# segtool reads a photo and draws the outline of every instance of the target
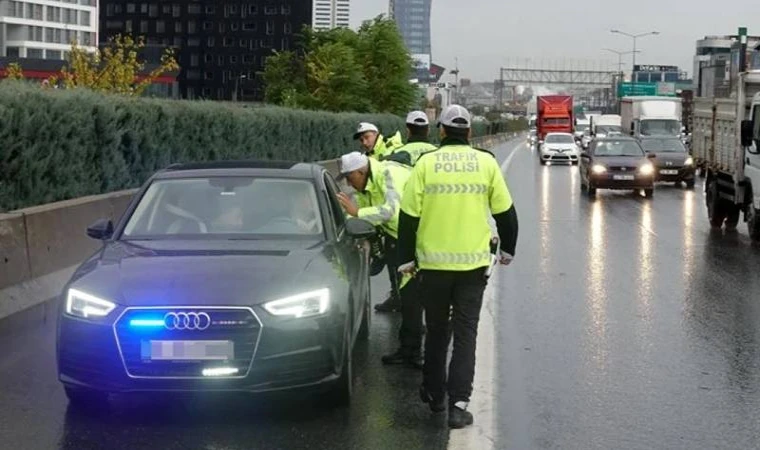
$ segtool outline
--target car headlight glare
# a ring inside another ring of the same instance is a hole
[[[643,175],[650,175],[654,172],[654,168],[652,164],[647,163],[643,165],[639,168],[639,172]]]
[[[329,308],[330,302],[329,289],[326,288],[303,293],[272,301],[264,304],[264,308],[271,314],[278,316],[290,316],[296,318],[300,318],[324,314]]]
[[[693,157],[689,156],[685,161],[684,165],[689,166],[694,164],[694,160]]]
[[[597,165],[592,166],[592,172],[596,174],[601,174],[606,172],[606,170],[607,170],[605,166],[599,164],[595,164]]]
[[[67,294],[65,311],[69,315],[82,318],[91,318],[104,317],[111,313],[116,307],[115,303],[105,300],[82,291],[70,288]]]

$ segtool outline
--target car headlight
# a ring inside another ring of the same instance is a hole
[[[69,315],[82,318],[104,317],[114,310],[117,304],[100,298],[79,290],[69,288],[67,295],[65,312]]]
[[[606,170],[607,170],[605,166],[599,164],[595,164],[597,165],[592,166],[592,172],[596,174],[601,174],[606,172]]]
[[[278,316],[291,316],[295,318],[300,318],[324,314],[329,308],[330,302],[329,289],[325,288],[295,295],[272,301],[264,304],[264,308],[271,314]]]
[[[650,175],[654,172],[654,168],[652,164],[648,163],[643,165],[639,168],[639,172],[643,175]]]
[[[689,166],[694,164],[694,160],[693,157],[689,156],[685,161],[684,165]]]

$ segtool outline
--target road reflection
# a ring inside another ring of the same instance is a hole
[[[606,339],[607,329],[606,320],[607,296],[605,274],[606,263],[606,236],[605,219],[602,200],[598,199],[591,204],[591,215],[589,223],[589,229],[590,243],[587,256],[588,270],[586,299],[588,303],[587,308],[590,313],[591,334],[588,345],[592,348],[590,353],[598,369],[603,371],[606,367],[607,353],[607,344]]]

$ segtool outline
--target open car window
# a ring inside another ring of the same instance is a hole
[[[311,181],[258,177],[201,177],[195,178],[158,180],[152,183],[129,219],[122,234],[121,239],[161,239],[184,238],[210,239],[221,238],[259,239],[318,238],[325,235],[314,185]]]

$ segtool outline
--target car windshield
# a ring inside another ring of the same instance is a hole
[[[611,125],[601,125],[596,127],[596,132],[599,133],[607,135],[618,134],[622,134],[622,127]]]
[[[647,139],[641,138],[641,146],[645,151],[653,153],[686,153],[686,149],[681,140],[677,138],[673,139]]]
[[[313,183],[303,180],[250,177],[204,177],[197,178],[157,180],[150,185],[129,219],[122,235],[123,239],[286,239],[317,239],[324,231],[316,194]]]
[[[597,143],[594,153],[597,156],[644,156],[644,152],[637,142],[630,140],[610,140],[608,141],[602,141]]]
[[[557,134],[549,134],[546,138],[545,142],[549,144],[574,144],[574,139],[571,135]]]
[[[681,125],[679,121],[675,120],[665,120],[654,119],[650,120],[642,120],[640,126],[640,135],[657,136],[655,135],[664,136],[662,135],[671,136],[680,136],[681,132]]]

